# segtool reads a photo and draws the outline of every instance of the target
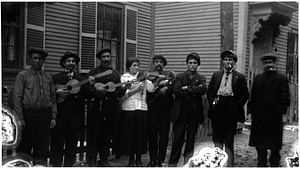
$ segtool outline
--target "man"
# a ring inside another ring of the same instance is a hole
[[[174,130],[173,128],[174,137],[171,154],[168,166],[171,167],[176,167],[180,157],[182,148],[185,138],[187,132],[186,140],[186,144],[184,154],[184,163],[187,163],[189,159],[193,156],[194,150],[195,135],[197,131],[199,124],[203,124],[204,120],[204,108],[202,104],[202,97],[206,92],[207,89],[206,84],[206,78],[198,73],[197,69],[200,65],[200,56],[196,53],[190,53],[186,58],[186,62],[188,70],[183,73],[178,74],[174,83],[174,90],[175,98],[174,103],[172,107],[171,121],[174,122]]]
[[[96,166],[96,159],[99,151],[100,160],[98,162],[97,166],[102,167],[109,167],[108,157],[110,156],[110,149],[112,140],[115,136],[117,124],[119,117],[120,112],[119,103],[119,98],[125,95],[126,87],[120,87],[113,91],[114,92],[109,92],[105,89],[100,87],[94,87],[94,82],[98,83],[105,84],[109,82],[120,83],[120,75],[117,70],[113,70],[110,64],[111,54],[111,49],[102,49],[96,56],[100,62],[100,66],[97,67],[91,70],[88,74],[90,85],[89,87],[90,89],[87,94],[94,99],[92,101],[92,106],[89,113],[88,122],[88,160],[89,166]],[[107,71],[108,70],[112,70],[112,73],[102,77],[94,79],[93,75]]]
[[[218,71],[214,73],[209,84],[207,95],[209,106],[208,118],[212,119],[213,134],[212,138],[215,146],[225,151],[228,155],[228,159],[227,166],[232,168],[234,161],[234,135],[236,131],[237,122],[244,122],[245,118],[243,106],[249,98],[249,93],[246,81],[244,75],[240,73],[235,70],[235,65],[237,61],[237,56],[232,50],[228,50],[221,53],[221,58],[224,66],[223,70]]]
[[[83,95],[84,93],[83,87],[80,87],[79,91],[75,93],[71,90],[67,89],[64,85],[70,85],[83,80],[83,79],[79,74],[75,72],[75,68],[81,59],[76,55],[70,52],[66,52],[60,59],[60,66],[65,69],[57,74],[53,75],[53,82],[56,86],[57,104],[58,115],[57,113],[57,124],[53,130],[51,140],[51,160],[53,167],[72,167],[75,162],[77,146],[79,129],[83,126],[84,114],[84,108],[85,104]],[[63,155],[64,157],[64,164],[63,161]],[[73,94],[69,93],[72,92]]]
[[[173,103],[173,98],[172,94],[173,90],[173,84],[175,80],[175,74],[169,71],[164,71],[163,69],[167,64],[167,60],[161,55],[156,55],[153,59],[154,69],[154,73],[157,73],[158,78],[154,80],[158,87],[154,93],[148,93],[148,97],[149,125],[149,147],[150,161],[147,167],[155,167],[156,165],[161,168],[165,159],[168,142],[168,135],[170,127],[170,115],[171,107]]]
[[[255,76],[251,92],[251,100],[249,104],[252,119],[251,130],[249,145],[255,147],[257,151],[258,156],[258,160],[257,167],[267,167],[267,149],[271,150],[271,154],[269,160],[271,167],[280,167],[280,150],[282,146],[283,128],[282,119],[282,115],[286,113],[290,102],[289,82],[286,76],[282,74],[277,72],[276,64],[277,55],[272,53],[267,53],[262,56],[261,59],[264,68],[264,72]]]
[[[53,128],[56,124],[56,119],[57,109],[56,104],[55,89],[53,83],[52,76],[42,70],[43,65],[46,58],[48,54],[45,50],[36,48],[31,48],[27,50],[30,57],[31,68],[27,70],[21,71],[16,77],[14,89],[14,112],[18,115],[19,119],[19,125],[22,125],[23,130],[21,142],[18,148],[18,152],[28,155],[33,157],[33,161],[34,165],[37,164],[47,165],[47,157],[49,146],[49,141],[50,127]]]

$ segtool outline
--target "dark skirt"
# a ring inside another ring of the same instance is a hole
[[[118,125],[117,132],[114,143],[113,152],[113,154],[120,155],[141,154],[146,154],[147,152],[147,111],[138,110],[132,111],[124,111],[122,110],[119,123]]]

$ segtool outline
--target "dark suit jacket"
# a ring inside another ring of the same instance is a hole
[[[84,93],[85,87],[83,86],[82,85],[80,91],[76,94],[72,94],[67,97],[62,103],[58,103],[57,106],[58,111],[56,123],[56,127],[65,127],[69,122],[71,126],[71,127],[75,129],[81,128],[83,124],[84,114],[84,104],[85,106],[84,97]],[[70,80],[66,75],[66,72],[63,72],[53,75],[53,79],[54,85],[58,84],[63,85],[67,84]],[[83,81],[83,77],[82,77],[76,73],[75,74],[72,79],[75,79],[79,81]]]
[[[249,97],[249,93],[246,80],[244,75],[234,70],[232,76],[232,88],[234,95],[235,100],[236,102],[236,106],[233,113],[236,115],[236,120],[239,122],[244,122],[245,118],[243,106],[247,101]],[[219,89],[224,71],[225,70],[221,70],[214,73],[209,84],[207,95],[209,106],[208,118],[213,119],[213,118],[218,115],[212,109],[212,105],[213,101],[216,96]]]
[[[183,100],[187,98],[191,101],[193,108],[194,111],[196,115],[196,119],[194,119],[202,124],[203,124],[204,118],[204,110],[202,102],[202,97],[206,92],[207,88],[206,83],[206,77],[197,73],[193,79],[190,86],[186,83],[190,80],[189,79],[188,71],[185,72],[177,75],[174,83],[174,87],[173,91],[175,95],[175,98],[174,103],[172,107],[171,114],[171,121],[177,121],[182,109],[183,105]],[[188,90],[183,90],[182,87],[184,86],[188,86]]]

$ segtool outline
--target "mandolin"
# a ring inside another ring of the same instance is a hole
[[[98,88],[96,87],[99,87],[106,90],[106,91],[111,92],[115,91],[116,88],[122,86],[122,85],[131,84],[137,81],[135,80],[130,81],[121,83],[114,84],[116,83],[111,82],[105,83],[107,84],[100,83],[96,83],[95,82],[94,87]]]
[[[85,79],[79,82],[78,80],[74,79],[70,80],[67,84],[63,85],[58,84],[54,86],[57,88],[55,89],[62,89],[70,92],[70,94],[75,94],[79,92],[80,90],[80,86],[88,82],[88,78],[86,79]],[[97,74],[92,77],[97,78],[113,73],[112,72],[112,70],[107,70],[107,71],[100,73]],[[64,101],[65,99],[65,97],[57,97],[57,103],[60,103]]]

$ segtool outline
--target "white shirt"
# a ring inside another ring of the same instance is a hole
[[[128,96],[129,91],[137,87],[139,83],[143,83],[141,82],[134,82],[131,86],[129,90],[128,88],[124,96],[125,99],[122,104],[122,110],[130,111],[139,110],[143,110],[147,111],[148,109],[146,101],[145,96],[142,95],[146,94],[141,90],[129,97]],[[128,73],[126,73],[121,76],[121,83],[126,82],[134,80],[136,80],[138,74],[134,75],[134,76]],[[154,86],[152,82],[148,80],[146,80],[146,90],[151,93],[155,91],[155,90]]]

